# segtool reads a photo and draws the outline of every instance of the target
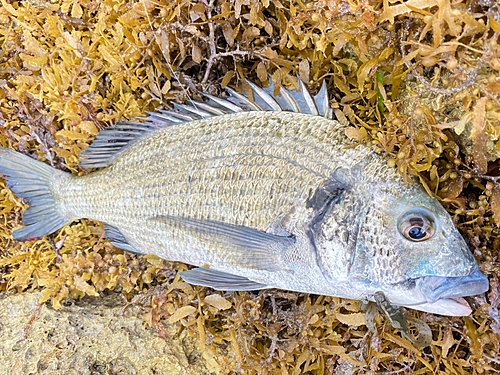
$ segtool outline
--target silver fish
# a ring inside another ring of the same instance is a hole
[[[31,205],[23,215],[23,228],[14,231],[13,237],[18,240],[42,237],[79,218],[103,221],[108,238],[119,248],[139,254],[154,254],[167,260],[185,262],[199,267],[181,274],[186,282],[224,290],[254,290],[271,288],[373,301],[376,293],[382,293],[392,304],[444,315],[461,316],[470,314],[471,309],[463,297],[486,292],[489,285],[448,213],[414,179],[407,183],[370,148],[362,145],[346,149],[352,143],[345,135],[346,127],[333,120],[325,84],[317,96],[312,97],[299,79],[300,91],[280,90],[277,98],[272,95],[274,87],[262,89],[251,83],[254,101],[231,89],[226,100],[207,95],[208,101],[175,106],[174,110],[151,113],[144,123],[122,122],[101,132],[91,146],[82,153],[81,166],[102,169],[81,177],[71,175],[8,149],[0,149],[0,173],[6,176],[8,187]]]

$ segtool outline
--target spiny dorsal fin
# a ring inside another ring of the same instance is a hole
[[[206,94],[202,94],[210,100],[206,102],[198,102],[190,99],[186,104],[174,104],[174,110],[159,110],[155,112],[146,112],[149,114],[144,123],[125,121],[117,124],[100,132],[92,144],[80,154],[81,166],[85,168],[94,168],[105,167],[111,164],[116,158],[120,154],[136,140],[148,133],[153,132],[161,127],[174,125],[186,122],[233,113],[245,111],[288,111],[323,116],[332,120],[332,111],[329,107],[327,88],[325,82],[317,95],[313,98],[304,83],[297,77],[300,91],[288,90],[281,87],[277,96],[273,95],[275,83],[269,78],[270,84],[268,88],[260,88],[253,83],[248,82],[252,90],[254,102],[250,101],[247,96],[230,88],[226,88],[229,95],[225,98],[219,98]]]
[[[272,95],[269,94],[264,90],[253,83],[248,81],[253,93],[255,103],[259,105],[263,110],[276,111],[282,111],[282,109],[278,102],[274,99]]]
[[[289,111],[322,116],[332,120],[333,112],[329,106],[329,97],[325,81],[320,90],[316,96],[312,97],[306,85],[297,76],[299,90],[288,90],[281,87],[276,97],[273,95],[275,83],[270,76],[269,80],[270,84],[267,88],[261,88],[251,82],[248,82],[252,90],[254,101],[250,101],[246,94],[238,92],[228,87],[225,89],[229,95],[225,98],[219,98],[203,93],[203,95],[209,99],[207,102],[199,102],[191,100],[185,105],[174,104],[174,109],[170,111],[161,110],[160,113],[154,112],[148,112],[149,116],[146,121],[153,122],[159,126],[170,125],[174,122],[181,122],[244,111]]]
[[[329,101],[329,97],[327,89],[326,81],[323,81],[323,83],[320,90],[317,95],[313,98],[319,113],[319,115],[329,119],[333,119],[333,110],[334,109],[330,108]]]
[[[220,98],[204,93],[202,94],[210,100],[206,103],[194,102],[198,107],[201,103],[203,109],[203,106],[207,106],[206,110],[219,111],[219,113],[215,112],[214,115],[220,115],[230,113],[242,112],[243,110],[242,108],[224,99]]]

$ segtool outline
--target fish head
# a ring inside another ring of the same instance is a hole
[[[372,189],[372,198],[365,208],[358,225],[358,235],[351,269],[351,273],[357,284],[381,291],[394,304],[428,312],[454,316],[470,315],[471,309],[463,297],[475,295],[488,291],[489,285],[488,280],[481,272],[473,256],[450,216],[437,200],[429,196],[421,186],[415,183],[407,186],[392,184],[382,184]]]
[[[477,263],[450,216],[439,202],[433,198],[415,181],[408,184],[382,182],[371,186],[368,194],[365,186],[360,187],[358,192],[346,191],[329,209],[325,216],[314,226],[314,237],[318,263],[326,279],[333,284],[344,283],[350,287],[351,298],[373,297],[376,292],[382,292],[391,303],[428,312],[453,316],[470,315],[470,307],[463,297],[481,294],[489,289],[488,280],[480,271]]]

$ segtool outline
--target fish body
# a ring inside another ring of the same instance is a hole
[[[233,91],[229,100],[210,97],[210,102],[177,107],[174,111],[152,114],[146,123],[121,123],[100,133],[93,145],[83,153],[82,166],[103,168],[83,176],[75,176],[56,170],[10,150],[0,149],[0,172],[7,176],[8,186],[31,205],[23,215],[24,228],[14,231],[14,239],[24,239],[43,236],[76,219],[85,218],[103,221],[108,237],[117,247],[140,254],[154,254],[164,259],[184,262],[200,267],[180,274],[186,281],[225,290],[249,290],[274,288],[372,301],[376,292],[382,292],[394,304],[449,315],[468,315],[471,307],[460,297],[482,293],[488,289],[488,283],[446,211],[414,180],[407,183],[370,148],[362,145],[354,147],[345,134],[346,127],[331,119],[324,90],[313,99],[303,86],[298,94],[282,89],[277,99],[252,84],[257,105]]]

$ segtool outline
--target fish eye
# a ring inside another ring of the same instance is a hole
[[[400,233],[407,239],[414,242],[420,242],[432,238],[435,232],[435,222],[430,213],[426,210],[419,208],[415,208],[408,211],[401,216],[398,222],[398,228]]]

